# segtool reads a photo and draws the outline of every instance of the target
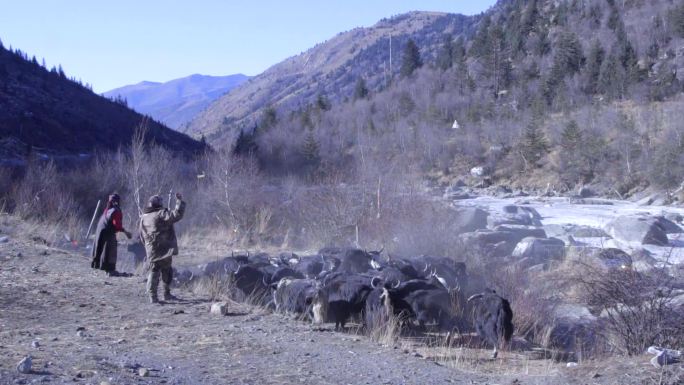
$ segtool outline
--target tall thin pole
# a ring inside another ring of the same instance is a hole
[[[389,58],[390,74],[390,79],[391,79],[393,75],[392,68],[392,35],[390,32],[390,40],[389,38],[390,46]]]
[[[85,240],[87,240],[90,234],[91,230],[96,218],[100,208],[101,200],[98,200],[94,213],[87,231],[85,235]]]

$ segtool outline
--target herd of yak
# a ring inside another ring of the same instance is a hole
[[[298,314],[314,323],[332,322],[337,329],[343,329],[347,321],[354,319],[368,329],[385,323],[392,314],[404,328],[426,331],[426,327],[447,334],[447,342],[453,334],[476,330],[480,337],[494,347],[493,357],[496,357],[499,344],[510,339],[513,332],[512,311],[509,302],[492,290],[485,289],[480,280],[469,283],[465,264],[445,257],[421,256],[407,258],[383,257],[381,251],[369,251],[353,248],[323,248],[316,255],[300,256],[290,253],[273,256],[267,254],[235,255],[187,270],[175,272],[175,280],[180,283],[187,283],[198,278],[217,275],[229,277],[242,297],[284,313]]]

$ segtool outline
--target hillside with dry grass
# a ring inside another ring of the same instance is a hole
[[[682,79],[683,4],[675,1],[501,1],[482,15],[472,17],[414,12],[385,20],[372,27],[351,30],[271,68],[209,107],[191,126],[190,134],[206,134],[209,141],[224,149],[257,156],[261,167],[275,174],[347,173],[365,162],[412,169],[445,185],[467,177],[471,168],[480,167],[486,173],[484,182],[562,192],[593,183],[602,194],[625,198],[648,188],[678,194],[684,176],[683,143],[677,115],[681,103]],[[389,71],[389,35],[393,36],[393,68]]]

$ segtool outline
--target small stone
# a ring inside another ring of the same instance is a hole
[[[228,303],[223,302],[219,302],[211,305],[210,313],[212,314],[219,315],[226,315],[228,311],[227,304]]]
[[[5,236],[1,236],[3,237],[0,237],[0,243],[7,243],[9,241],[9,237]]]
[[[32,357],[29,355],[24,358],[17,364],[16,369],[19,373],[28,374],[32,372]]]
[[[577,367],[578,365],[578,363],[574,362],[568,362],[566,365],[566,367],[571,368]]]
[[[413,352],[412,356],[420,358],[423,356],[421,354],[417,352]]]
[[[86,336],[85,335],[84,331],[80,330],[77,332],[77,336],[82,338]]]
[[[149,369],[145,368],[140,368],[138,371],[139,376],[142,377],[147,377],[151,374],[150,373]]]
[[[102,385],[111,385],[110,382],[106,381],[103,381],[99,384]]]
[[[39,341],[35,340],[31,343],[31,346],[34,348],[38,348],[40,345]]]

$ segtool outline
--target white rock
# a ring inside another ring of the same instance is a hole
[[[228,311],[227,303],[223,302],[219,302],[211,305],[210,313],[212,314],[219,315],[226,315]]]
[[[149,369],[145,368],[140,368],[138,372],[139,376],[142,377],[147,377],[151,374],[150,373]]]
[[[77,336],[82,338],[86,336],[85,335],[84,331],[80,330],[76,332]]]
[[[29,356],[27,356],[23,359],[17,364],[16,369],[19,373],[28,374],[32,372],[32,358],[29,354]]]
[[[31,346],[34,348],[38,348],[40,345],[39,341],[35,340],[31,343]]]
[[[0,243],[7,243],[9,240],[10,239],[6,236],[2,236],[1,238],[0,236]]]
[[[574,362],[568,362],[566,366],[566,367],[571,368],[577,367],[578,365],[578,363]]]
[[[481,177],[485,176],[485,168],[481,166],[479,166],[471,168],[470,172],[471,176],[476,177]]]

